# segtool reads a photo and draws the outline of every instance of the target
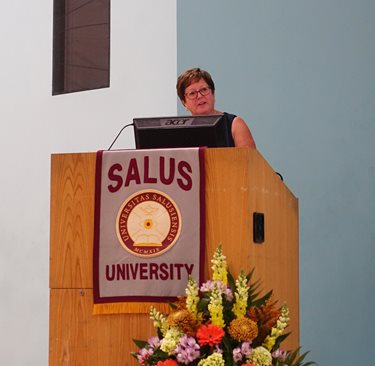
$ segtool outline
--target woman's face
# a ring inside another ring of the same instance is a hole
[[[185,90],[185,98],[183,103],[186,108],[190,111],[192,115],[197,115],[214,114],[215,110],[215,96],[210,88],[208,94],[204,96],[200,93],[196,93],[196,96],[192,99],[188,98],[188,94],[195,91],[196,92],[202,90],[208,90],[205,88],[209,88],[208,85],[204,79],[200,79],[200,80],[189,85]]]

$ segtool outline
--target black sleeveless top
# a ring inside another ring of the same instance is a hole
[[[233,119],[237,116],[235,115],[224,112],[223,115],[224,113],[226,123],[227,137],[228,147],[233,147],[235,146],[232,134],[231,131]]]

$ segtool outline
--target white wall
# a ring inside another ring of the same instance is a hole
[[[0,40],[2,45],[1,66],[1,104],[0,113],[1,129],[0,140],[2,153],[0,157],[1,171],[0,244],[0,354],[1,364],[11,366],[46,365],[48,361],[48,317],[49,287],[48,282],[49,260],[49,199],[50,153],[92,151],[106,149],[122,126],[132,121],[134,116],[169,115],[176,113],[175,79],[176,73],[176,0],[152,0],[112,1],[111,18],[111,87],[105,89],[52,97],[52,2],[31,2],[15,0],[6,4],[0,28]],[[134,146],[132,129],[127,129],[114,147],[129,148]]]

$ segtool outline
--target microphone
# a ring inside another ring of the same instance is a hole
[[[128,124],[121,128],[121,129],[109,147],[107,151],[111,151],[110,150],[118,138],[125,128],[129,127],[130,126],[134,126],[134,123],[130,123],[132,124]]]

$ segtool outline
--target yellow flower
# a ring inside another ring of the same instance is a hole
[[[263,345],[266,349],[271,350],[272,350],[273,346],[275,345],[276,339],[275,337],[267,336],[267,337],[264,342]]]
[[[249,360],[251,362],[257,365],[258,366],[270,366],[272,363],[272,356],[270,352],[265,348],[260,346],[253,349],[250,355]]]
[[[163,335],[165,335],[166,332],[168,327],[167,324],[165,316],[159,312],[152,306],[151,305],[149,315],[150,313],[150,319],[153,321],[154,327],[159,328]]]
[[[225,366],[225,362],[222,355],[218,353],[213,353],[205,359],[201,359],[203,360],[199,361],[198,366]]]
[[[272,350],[277,338],[282,335],[290,319],[289,316],[289,311],[288,307],[285,303],[281,308],[281,312],[280,316],[277,321],[276,326],[271,329],[271,335],[267,336],[263,344],[263,346],[267,348],[268,350]]]
[[[234,305],[233,307],[233,311],[237,318],[239,318],[243,317],[246,313],[248,297],[248,291],[249,289],[247,285],[247,279],[242,270],[236,282],[236,291],[234,295],[236,300]]]
[[[211,293],[210,298],[210,302],[208,306],[209,314],[210,312],[211,320],[212,324],[216,325],[222,328],[224,328],[225,324],[223,317],[223,310],[222,299],[221,294],[217,286],[215,285]]]
[[[212,260],[211,259],[213,273],[212,278],[215,282],[215,280],[220,280],[223,284],[227,285],[227,263],[226,258],[227,257],[222,254],[221,245],[219,245],[214,254]]]
[[[197,305],[199,301],[199,290],[197,284],[195,280],[191,278],[189,278],[187,286],[186,291],[185,290],[187,296],[186,299],[186,306],[189,311],[194,315],[197,316]]]
[[[172,354],[178,343],[180,338],[183,334],[179,329],[175,328],[171,328],[169,329],[168,329],[163,339],[162,338],[160,349],[165,352],[169,354]]]

